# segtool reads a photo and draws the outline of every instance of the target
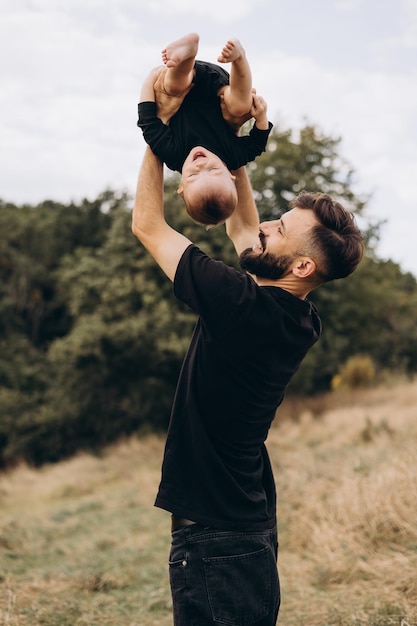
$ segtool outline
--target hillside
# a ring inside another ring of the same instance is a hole
[[[417,623],[417,381],[363,392],[331,395],[307,402],[285,402],[269,435],[268,446],[274,467],[279,497],[280,550],[279,563],[283,598],[279,624],[283,626],[405,626]],[[35,470],[22,465],[0,476],[0,625],[27,626],[165,626],[172,624],[166,565],[169,543],[169,515],[153,507],[164,441],[153,435],[140,440],[133,438],[107,449],[99,458],[83,454],[64,462]]]

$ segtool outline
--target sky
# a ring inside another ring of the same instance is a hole
[[[140,84],[151,68],[161,64],[161,49],[188,32],[200,33],[199,58],[214,62],[229,37],[240,38],[250,63],[255,88],[268,102],[268,117],[277,127],[297,129],[311,122],[327,136],[342,138],[337,151],[354,169],[353,191],[369,198],[365,216],[371,221],[384,221],[377,251],[379,258],[391,259],[417,276],[417,203],[414,185],[417,175],[417,0],[215,0],[197,2],[193,0],[0,0],[0,198],[5,202],[34,204],[49,199],[65,203],[95,198],[107,188],[126,191],[133,195],[145,144],[136,123]]]

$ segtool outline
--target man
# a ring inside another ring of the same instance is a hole
[[[174,295],[198,312],[199,318],[181,372],[172,411],[163,464],[161,481],[155,505],[172,513],[172,542],[170,558],[170,578],[175,626],[207,626],[215,624],[250,624],[254,626],[272,626],[276,623],[280,600],[277,558],[276,500],[274,480],[265,444],[269,428],[288,384],[306,353],[319,337],[321,326],[317,311],[305,296],[322,282],[351,274],[363,255],[363,241],[351,215],[326,195],[304,194],[294,201],[292,208],[280,219],[260,224],[250,184],[245,168],[235,171],[239,204],[225,225],[246,272],[239,272],[209,257],[166,223],[163,208],[163,171],[161,163],[148,147],[139,176],[133,216],[132,230],[174,284]]]

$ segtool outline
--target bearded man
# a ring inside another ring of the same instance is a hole
[[[317,311],[306,296],[323,282],[347,276],[355,270],[363,255],[363,239],[352,215],[326,194],[301,193],[291,204],[291,209],[277,220],[260,223],[250,183],[244,167],[235,172],[239,204],[226,223],[226,230],[234,245],[244,271],[239,271],[211,258],[165,221],[163,203],[163,168],[148,147],[139,176],[131,229],[173,283],[174,295],[193,309],[199,316],[179,378],[168,431],[160,484],[155,505],[171,513],[172,540],[169,564],[175,626],[207,626],[217,624],[272,626],[276,624],[280,601],[280,591],[277,567],[277,534],[275,482],[265,444],[269,429],[287,386],[307,352],[319,337],[322,326]]]

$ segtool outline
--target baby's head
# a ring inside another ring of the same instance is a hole
[[[193,193],[191,200],[186,194],[182,194],[188,215],[198,224],[208,227],[216,226],[225,222],[233,212],[237,204],[237,197],[236,190],[230,189],[224,189],[219,183],[219,181],[214,181],[208,190],[202,190],[201,194]]]
[[[227,168],[223,161],[218,156],[202,147],[197,147],[192,149],[184,163],[182,170],[182,177],[178,192],[183,198],[188,213],[195,222],[208,227],[223,223],[233,212],[237,204],[237,193],[235,183],[235,178]]]

